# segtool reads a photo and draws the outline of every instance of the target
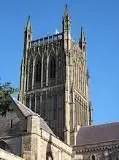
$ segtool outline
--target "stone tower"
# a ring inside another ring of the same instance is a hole
[[[84,33],[81,27],[81,34],[80,38],[79,43],[76,43],[71,36],[71,19],[66,4],[62,24],[62,32],[41,38],[36,40],[32,40],[32,30],[30,18],[29,16],[28,20],[24,34],[24,52],[22,61],[21,66],[20,89],[19,100],[28,107],[39,114],[46,120],[50,127],[58,137],[68,144],[71,145],[75,144],[75,138],[78,128],[83,126],[90,125],[92,121],[91,105],[89,95],[89,77],[87,69],[86,50],[86,41]]]

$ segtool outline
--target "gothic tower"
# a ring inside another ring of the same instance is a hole
[[[79,127],[90,125],[92,120],[91,109],[89,94],[89,77],[87,69],[86,50],[86,40],[85,35],[81,27],[81,34],[80,38],[79,43],[76,43],[71,36],[71,19],[66,4],[62,23],[62,32],[49,36],[35,40],[32,40],[32,35],[30,18],[29,16],[28,20],[24,35],[24,51],[23,58],[21,66],[21,72],[20,89],[19,100],[28,107],[39,114],[46,120],[50,127],[58,137],[70,145],[75,145],[75,136]]]

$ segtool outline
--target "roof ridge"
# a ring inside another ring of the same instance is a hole
[[[19,108],[20,110],[26,117],[32,115],[38,115],[36,113],[31,110],[31,109],[27,107],[19,101],[14,97],[12,97],[12,98],[15,103]],[[27,110],[27,114],[26,112]]]
[[[98,124],[86,126],[81,127],[81,128],[85,128],[96,127],[107,126],[117,124],[119,124],[119,122],[108,122],[110,123]]]

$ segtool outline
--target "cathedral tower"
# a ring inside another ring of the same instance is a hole
[[[58,137],[70,145],[75,144],[75,136],[79,127],[90,125],[92,120],[91,117],[91,108],[89,94],[89,78],[87,69],[86,50],[86,40],[84,32],[81,27],[81,34],[80,39],[78,44],[72,39],[71,34],[71,19],[69,14],[67,5],[66,4],[62,24],[62,32],[60,33],[45,37],[36,40],[32,40],[32,35],[30,18],[29,16],[28,20],[24,35],[24,53],[22,62],[21,67],[21,72],[20,89],[19,100],[23,103],[28,107],[39,114],[46,120],[50,127]]]

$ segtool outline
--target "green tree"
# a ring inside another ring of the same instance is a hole
[[[16,92],[17,90],[17,89],[12,87],[10,82],[6,82],[4,83],[0,83],[0,114],[4,116],[5,116],[7,111],[10,111],[9,107],[11,103],[11,100],[10,95]]]

